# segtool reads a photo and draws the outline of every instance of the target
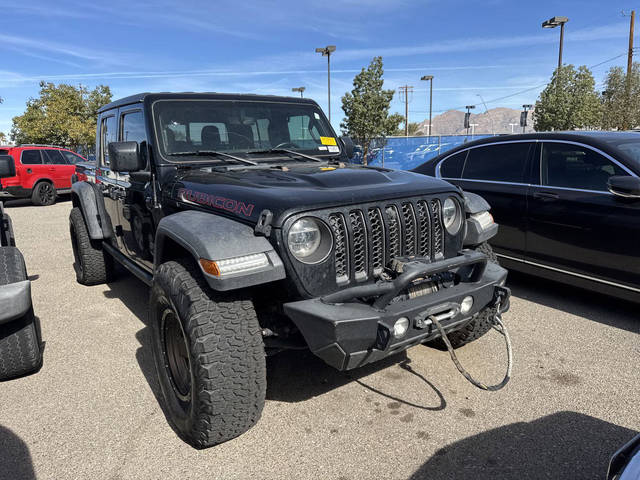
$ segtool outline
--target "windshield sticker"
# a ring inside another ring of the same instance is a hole
[[[320,115],[316,112],[314,112],[314,116],[316,120],[320,120]]]
[[[337,145],[336,140],[334,137],[325,137],[321,136],[320,138],[322,145],[331,145],[335,146]]]
[[[328,147],[326,146],[318,146],[318,150],[324,150],[326,151]]]
[[[328,146],[328,151],[332,153],[338,153],[340,150],[338,146]]]
[[[254,208],[254,204],[247,204],[243,202],[219,196],[211,195],[203,192],[195,191],[190,189],[180,188],[178,191],[178,199],[190,203],[195,203],[205,205],[250,217]]]

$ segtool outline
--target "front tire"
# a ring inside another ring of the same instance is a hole
[[[102,284],[111,281],[114,277],[114,269],[113,258],[107,253],[103,249],[100,241],[90,239],[81,209],[76,207],[71,210],[69,221],[70,221],[70,234],[74,256],[77,281],[81,284],[88,286]]]
[[[56,190],[54,186],[50,182],[46,181],[42,181],[33,188],[32,194],[32,203],[37,206],[46,206],[53,205],[56,200]]]
[[[159,380],[164,399],[165,413],[172,427],[185,442],[198,449],[210,447],[237,437],[252,427],[260,418],[266,394],[266,377],[265,354],[261,331],[252,300],[244,292],[220,293],[212,291],[193,262],[187,259],[162,263],[155,273],[150,304],[154,357]]]
[[[42,364],[42,345],[39,325],[31,308],[23,317],[0,325],[0,381],[24,375],[39,370]],[[1,247],[0,252],[0,286],[27,280],[26,267],[22,255],[16,247]]]

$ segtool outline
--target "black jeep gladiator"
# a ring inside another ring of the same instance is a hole
[[[455,348],[479,337],[491,328],[495,316],[508,307],[507,271],[500,267],[486,242],[497,230],[485,201],[440,180],[406,172],[348,164],[353,145],[348,137],[338,138],[317,104],[308,99],[253,95],[148,93],[121,99],[101,108],[98,119],[95,181],[74,183],[70,228],[78,281],[87,285],[109,282],[113,277],[115,260],[151,287],[149,310],[155,361],[168,419],[180,437],[196,448],[205,448],[238,436],[257,422],[265,401],[265,356],[285,349],[306,347],[337,370],[353,369],[424,342],[440,340],[432,318],[440,321]]]
[[[10,217],[4,210],[4,205],[0,201],[0,380],[5,380],[25,375],[38,370],[42,364],[42,348],[40,327],[39,322],[34,315],[31,296],[31,285],[29,281],[23,256],[16,246],[14,233]],[[0,155],[0,179],[16,176],[14,158],[9,155]]]

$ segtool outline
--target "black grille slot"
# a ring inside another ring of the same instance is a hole
[[[441,210],[440,201],[436,199],[431,200],[431,209],[433,221],[433,253],[434,257],[439,258],[443,256],[443,234],[442,229]]]
[[[349,282],[349,249],[347,241],[347,232],[344,217],[340,214],[333,214],[329,216],[329,222],[334,234],[335,248],[335,259],[336,281],[339,284],[343,284]]]
[[[397,257],[402,255],[402,250],[401,227],[400,220],[397,208],[393,205],[386,207],[385,212],[387,220],[389,240],[389,257],[392,258]]]
[[[369,222],[371,230],[370,244],[371,246],[371,259],[374,276],[380,274],[384,268],[385,262],[384,258],[385,256],[385,244],[384,225],[380,209],[376,208],[370,208],[368,211]]]
[[[366,228],[363,213],[359,210],[354,210],[349,213],[349,215],[353,238],[352,247],[352,262],[355,279],[358,281],[366,280],[368,268],[367,258],[367,241]]]
[[[404,231],[404,251],[405,255],[416,255],[416,219],[413,207],[411,203],[402,203],[402,213],[405,226]]]
[[[421,200],[417,202],[417,214],[420,233],[419,242],[419,249],[418,254],[425,257],[430,257],[431,253],[430,245],[431,239],[431,222],[427,202]]]

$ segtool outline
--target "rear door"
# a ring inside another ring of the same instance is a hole
[[[468,191],[482,196],[491,206],[491,212],[499,226],[498,234],[490,241],[494,249],[500,255],[521,259],[524,257],[526,240],[526,216],[529,162],[531,153],[535,148],[535,141],[512,141],[476,146],[460,152],[442,161],[436,168],[436,174]]]
[[[607,191],[607,181],[610,175],[633,175],[628,169],[608,155],[590,146],[574,142],[544,141],[535,161],[538,171],[539,185],[531,186],[529,198],[529,230],[527,234],[527,260],[536,264],[618,283],[638,285],[640,281],[640,251],[637,244],[640,234],[640,202],[617,197]]]
[[[71,188],[71,178],[75,171],[75,167],[69,164],[67,160],[62,154],[60,150],[54,149],[46,149],[42,151],[45,164],[49,165],[49,169],[51,173],[55,188],[58,190],[67,190]]]
[[[19,161],[22,166],[18,168],[18,174],[21,186],[24,188],[31,189],[38,180],[43,178],[53,180],[52,175],[51,167],[45,164],[40,149],[24,149],[21,153]]]

